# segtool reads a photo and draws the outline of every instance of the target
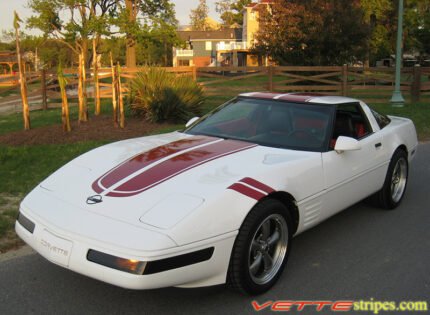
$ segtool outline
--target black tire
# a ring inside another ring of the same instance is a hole
[[[247,294],[254,295],[263,293],[270,289],[277,281],[281,275],[287,261],[291,246],[292,231],[291,218],[287,208],[284,204],[277,200],[271,199],[266,199],[256,205],[250,212],[245,219],[240,229],[233,248],[229,266],[227,281],[230,286]],[[278,235],[279,239],[276,243],[272,243]],[[270,265],[272,261],[272,266],[266,270],[266,265]]]
[[[397,149],[394,153],[391,159],[386,176],[383,187],[380,191],[376,193],[375,197],[378,202],[379,206],[385,209],[390,210],[394,209],[400,204],[403,199],[406,190],[408,179],[408,156],[406,152],[402,149]],[[395,171],[397,174],[396,176]]]

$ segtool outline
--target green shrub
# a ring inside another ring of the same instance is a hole
[[[159,68],[147,68],[137,74],[137,76],[131,82],[130,109],[137,115],[143,116],[147,120],[151,122],[167,122],[182,123],[195,116],[200,116],[202,112],[202,106],[204,102],[203,90],[190,76],[178,75]]]

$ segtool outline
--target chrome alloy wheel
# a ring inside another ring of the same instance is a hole
[[[256,230],[251,242],[248,255],[248,267],[251,278],[256,284],[265,284],[271,281],[278,272],[282,265],[287,251],[288,237],[288,226],[283,216],[279,214],[272,214],[265,219]]]
[[[407,176],[407,163],[405,159],[404,158],[400,158],[397,162],[394,168],[391,180],[391,193],[392,199],[394,202],[398,202],[401,198],[404,192],[406,186]]]

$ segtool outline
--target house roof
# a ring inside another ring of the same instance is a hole
[[[242,38],[242,29],[238,28],[233,29],[231,28],[222,29],[213,31],[177,31],[178,36],[184,41],[193,40],[236,40]]]
[[[273,4],[273,0],[261,0],[257,2],[253,2],[247,5],[246,8],[251,8],[258,9],[256,8],[260,5],[266,5]]]
[[[12,63],[18,62],[17,61],[16,53],[15,52],[3,51],[4,52],[0,52],[0,62],[7,63],[11,62]]]

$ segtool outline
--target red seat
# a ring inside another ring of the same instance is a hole
[[[355,126],[357,137],[358,138],[364,137],[362,136],[366,135],[366,133],[365,129],[364,124],[360,123],[356,123]]]

